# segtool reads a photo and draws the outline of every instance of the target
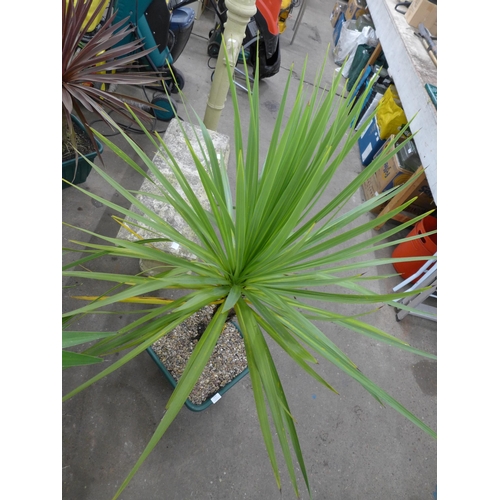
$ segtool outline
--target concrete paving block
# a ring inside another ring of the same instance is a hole
[[[191,153],[186,141],[186,137],[190,143],[197,158],[205,165],[208,158],[208,152],[203,139],[201,127],[184,122],[172,121],[164,134],[163,141],[182,171],[202,205],[207,211],[211,208]],[[198,241],[196,235],[188,225],[169,203],[153,199],[145,195],[139,194],[136,196],[148,209],[152,210],[182,235],[193,241]],[[164,150],[159,149],[154,156],[153,161],[160,171],[178,191],[182,192],[178,182],[171,167],[171,162]],[[230,148],[228,136],[214,131],[208,131],[220,162],[221,158],[226,166],[229,160]],[[173,255],[194,260],[196,257],[176,242],[159,242],[153,244],[158,248]],[[145,179],[139,191],[161,195],[158,180],[153,183]],[[146,229],[131,226],[135,233],[145,239],[158,237],[155,233]],[[134,241],[138,238],[123,226],[118,233],[118,238]],[[141,267],[144,272],[154,268],[159,271],[158,264],[150,261],[141,260]],[[134,206],[130,209],[138,214],[138,209]],[[126,218],[125,223],[130,219]]]

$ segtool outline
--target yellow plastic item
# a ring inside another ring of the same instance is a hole
[[[400,127],[408,122],[404,111],[400,105],[401,103],[396,89],[394,85],[390,85],[384,94],[377,107],[376,117],[381,139],[386,139],[398,133]]]
[[[101,20],[105,11],[109,4],[107,1],[103,6],[99,14],[89,28],[88,33],[92,32],[97,26]],[[91,6],[85,20],[84,25],[86,25],[90,20],[92,16],[96,10],[99,4],[100,0],[91,0]],[[79,0],[73,0],[75,4]],[[67,4],[69,0],[66,0],[66,4]]]
[[[282,0],[281,5],[278,22],[279,32],[280,34],[284,32],[286,28],[286,20],[288,19],[292,6],[292,0]]]
[[[88,32],[92,32],[97,26],[102,18],[106,8],[108,7],[109,3],[108,1],[103,7],[99,13],[97,17],[91,25],[88,31]],[[92,6],[90,9],[85,21],[86,23],[88,22],[95,11],[98,5],[100,0],[92,0]]]

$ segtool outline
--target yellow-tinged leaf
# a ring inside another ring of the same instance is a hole
[[[161,298],[155,297],[133,297],[117,301],[123,303],[151,304],[163,305],[174,302],[172,299]],[[109,296],[72,296],[72,298],[81,300],[92,301],[104,300],[109,298]]]

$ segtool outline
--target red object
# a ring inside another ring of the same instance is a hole
[[[394,258],[414,257],[423,256],[431,256],[435,254],[437,250],[437,233],[427,236],[401,243],[394,249],[392,256]],[[412,261],[408,262],[402,262],[394,263],[393,265],[397,272],[400,273],[403,279],[407,279],[420,269],[426,261]],[[437,219],[431,216],[427,216],[416,224],[407,236],[413,236],[435,230],[437,229]]]
[[[281,8],[281,0],[257,0],[256,5],[259,11],[263,16],[266,21],[268,28],[269,32],[274,35],[279,35],[278,19]]]

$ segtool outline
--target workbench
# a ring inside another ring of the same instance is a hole
[[[437,193],[437,111],[425,87],[426,83],[437,87],[437,68],[432,61],[424,47],[419,37],[414,34],[417,30],[408,25],[404,15],[394,9],[399,0],[366,0],[375,28],[377,37],[389,66],[388,70],[395,84],[406,115],[409,120],[414,118],[410,126],[412,132],[416,134],[414,139],[436,206],[438,202]]]

